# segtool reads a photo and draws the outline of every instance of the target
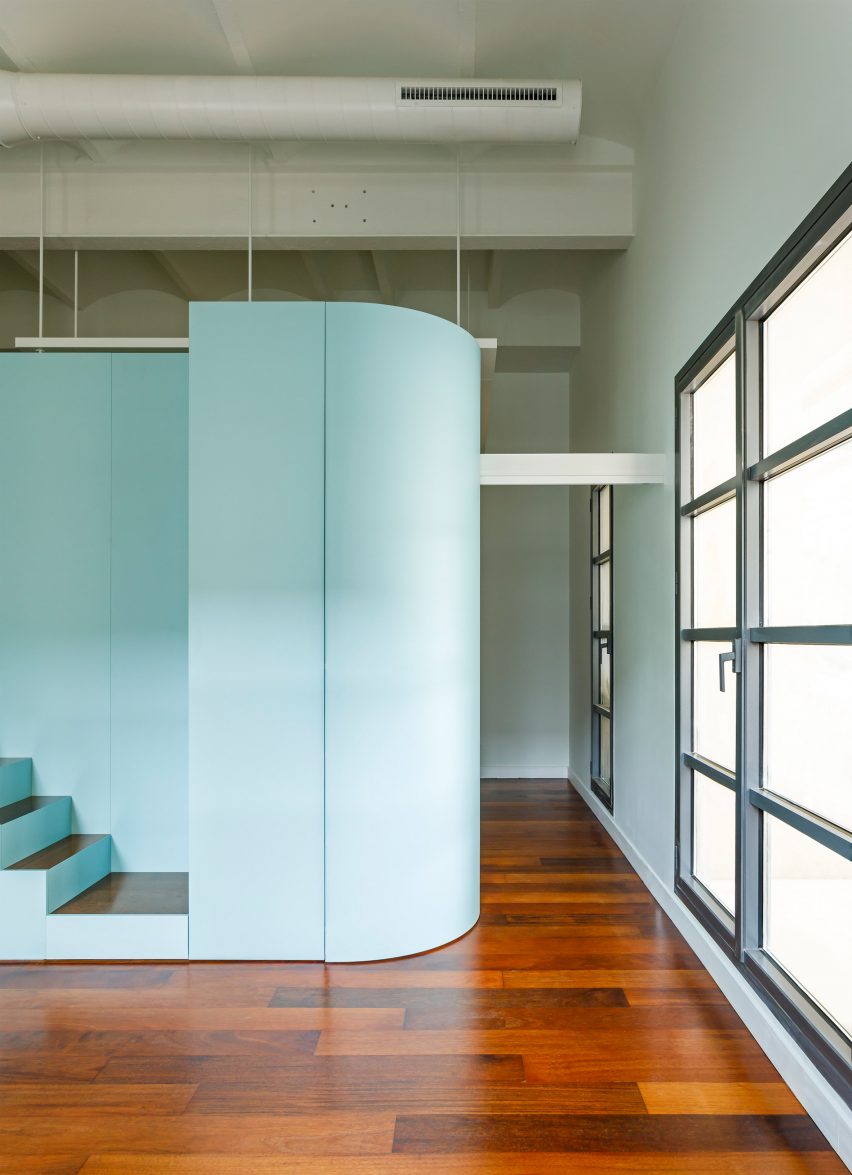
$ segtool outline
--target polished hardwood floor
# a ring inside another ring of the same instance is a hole
[[[563,781],[488,781],[483,784],[482,919],[471,933],[448,947],[405,960],[363,965],[273,964],[6,965],[0,968],[0,1172],[102,1175],[326,1175],[545,1175],[569,1173],[728,1175],[841,1174],[844,1167],[601,827]]]

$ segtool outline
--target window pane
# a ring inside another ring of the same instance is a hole
[[[693,521],[694,627],[734,627],[736,623],[736,500],[731,500],[697,516]]]
[[[610,720],[602,715],[599,720],[599,759],[600,777],[608,783],[611,777],[610,744],[611,733],[610,726]]]
[[[598,613],[600,630],[608,630],[611,624],[610,607],[610,577],[611,569],[609,561],[599,565],[599,575],[598,579],[599,591],[599,609]]]
[[[730,643],[696,642],[693,647],[694,751],[734,773],[736,764],[736,689],[737,677],[731,672],[731,662],[726,663],[725,674],[726,692],[719,690],[719,654],[731,651]]]
[[[600,704],[608,708],[610,707],[611,693],[610,689],[611,673],[611,668],[610,655],[608,649],[604,646],[603,642],[599,642],[600,657],[599,692],[599,700]]]
[[[610,486],[605,486],[600,491],[598,495],[599,521],[599,544],[598,553],[609,549],[611,540],[610,531]]]
[[[693,871],[698,880],[733,914],[735,903],[735,793],[694,771],[693,780],[694,840]]]
[[[771,453],[852,406],[852,235],[848,235],[821,264],[769,317],[763,326],[765,395],[764,412],[765,426],[764,453]]]
[[[767,857],[767,875],[765,947],[772,955],[848,1033],[852,1030],[852,864],[776,819],[764,816]]]
[[[852,646],[815,646],[773,645],[766,648],[764,654],[764,785],[825,818],[852,830],[852,724],[850,720],[850,700],[852,696]]]
[[[772,625],[811,624],[844,624],[852,621],[852,446],[851,442],[836,447],[767,482],[764,489],[765,547],[765,623]]]
[[[736,383],[735,356],[731,355],[693,394],[693,496],[696,497],[733,477],[736,471]]]

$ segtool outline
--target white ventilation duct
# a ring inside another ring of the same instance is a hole
[[[9,146],[33,140],[115,139],[269,140],[331,140],[426,142],[575,142],[578,136],[581,105],[581,83],[574,81],[528,81],[366,78],[282,78],[278,77],[37,74],[0,71],[0,142]]]

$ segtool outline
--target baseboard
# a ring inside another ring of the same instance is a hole
[[[629,840],[586,785],[569,768],[568,781],[587,803],[591,811],[617,844],[655,899],[672,921],[713,978],[756,1041],[846,1165],[852,1170],[852,1115],[845,1103],[781,1027],[771,1012],[713,940],[708,936],[673,892],[656,873],[633,843]]]
[[[557,766],[549,765],[523,766],[482,766],[480,773],[482,779],[569,779],[569,768],[564,765]]]

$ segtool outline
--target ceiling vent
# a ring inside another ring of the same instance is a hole
[[[0,70],[0,143],[9,146],[35,140],[121,139],[274,141],[286,140],[448,143],[576,142],[579,132],[582,86],[576,81],[434,79],[107,75],[14,73]]]

